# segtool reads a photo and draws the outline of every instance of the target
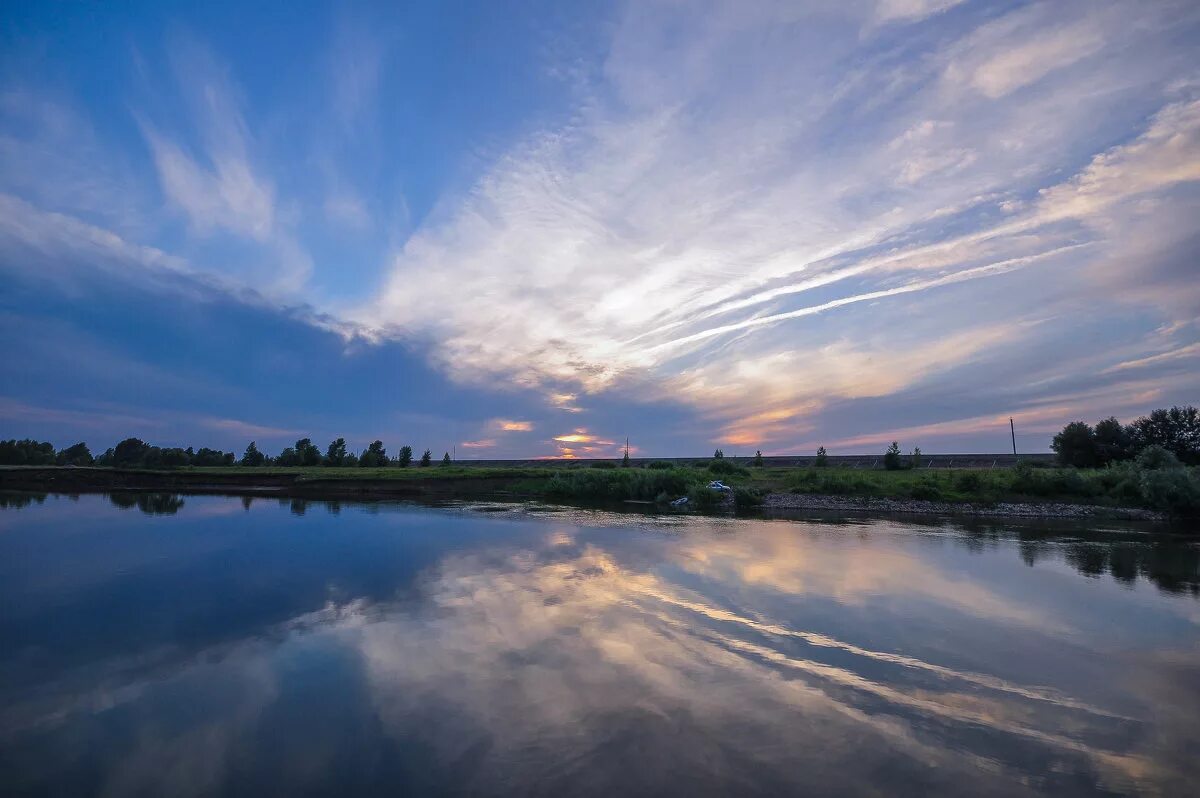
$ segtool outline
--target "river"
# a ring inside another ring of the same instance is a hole
[[[0,793],[73,795],[865,795],[1188,794],[1200,780],[1200,549],[1194,542],[1111,523],[1077,527],[996,521],[758,520],[641,515],[536,506],[470,505],[435,508],[397,503],[328,503],[215,496],[8,496],[0,499]]]

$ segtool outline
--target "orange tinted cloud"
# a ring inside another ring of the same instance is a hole
[[[501,419],[496,419],[491,423],[495,428],[501,431],[510,432],[520,431],[521,432],[527,432],[533,430],[533,424],[529,421],[525,421]]]
[[[464,441],[461,445],[465,448],[473,449],[476,448],[487,448],[494,447],[496,444],[495,440],[491,439],[482,439],[484,440],[470,441]]]

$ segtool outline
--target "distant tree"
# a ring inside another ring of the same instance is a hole
[[[1114,417],[1110,417],[1097,423],[1094,429],[1094,435],[1097,465],[1103,466],[1113,462],[1123,461],[1132,458],[1134,454],[1132,447],[1132,437],[1128,428],[1124,426]]]
[[[192,465],[199,467],[214,467],[228,465],[232,465],[233,461],[232,453],[227,459],[225,452],[207,447],[202,447],[195,454],[192,459]]]
[[[114,450],[113,459],[113,465],[120,467],[125,467],[142,465],[151,447],[138,438],[127,438],[118,443]]]
[[[407,445],[400,446],[400,449],[396,461],[397,465],[402,468],[408,467],[412,463],[413,455],[411,447]]]
[[[1140,418],[1131,424],[1129,429],[1135,448],[1139,451],[1149,446],[1158,445],[1172,452],[1184,464],[1200,464],[1200,410],[1193,406],[1175,407],[1168,409],[1157,409],[1148,416]]]
[[[452,463],[449,452],[445,452],[443,457],[441,461],[441,465],[447,467],[451,465]]]
[[[326,466],[339,467],[344,466],[347,455],[347,449],[345,439],[340,437],[330,443],[325,456],[324,463]]]
[[[426,449],[422,455],[419,462],[420,467],[429,467],[432,463],[432,455],[430,450]]]
[[[763,456],[761,450],[757,450],[753,462],[753,466],[759,468],[764,467],[764,463]]]
[[[623,451],[623,455],[621,464],[623,468],[628,468],[631,466],[630,455],[630,449],[628,440],[627,438],[626,444]]]
[[[715,450],[714,455],[713,454],[714,459],[720,459],[724,458],[724,452],[719,448]]]
[[[300,465],[300,458],[295,448],[286,446],[274,460],[275,465],[283,467],[296,467]]]
[[[359,457],[355,453],[351,452],[346,455],[344,462],[344,466],[349,467],[359,467]]]
[[[95,465],[102,467],[112,467],[115,462],[115,450],[113,447],[109,447],[103,454],[96,458]]]
[[[192,459],[184,448],[175,447],[161,449],[160,457],[161,465],[171,468],[182,467],[187,466],[192,464]]]
[[[887,470],[899,470],[903,468],[900,448],[898,442],[893,441],[890,446],[886,451],[884,455],[884,465]]]
[[[359,467],[383,467],[388,465],[388,461],[385,449],[383,443],[379,440],[374,440],[368,447],[359,457]]]
[[[922,454],[919,447],[914,447],[910,459],[911,462],[910,467],[915,469],[920,467],[920,462]]]
[[[1065,466],[1073,466],[1079,468],[1089,468],[1097,465],[1097,447],[1095,433],[1091,426],[1081,421],[1068,423],[1053,439],[1051,447],[1056,454],[1060,463]]]
[[[56,461],[56,454],[53,444],[46,442],[40,442],[29,439],[18,440],[14,439],[0,442],[0,464],[15,465],[54,465]]]
[[[819,446],[815,456],[815,467],[828,467],[828,456],[825,447]]]
[[[252,441],[247,447],[241,461],[241,466],[252,467],[259,467],[263,465],[266,459],[263,453],[258,450],[256,442]]]
[[[295,450],[299,461],[299,465],[305,467],[317,466],[321,464],[321,454],[319,448],[312,443],[311,439],[307,438],[302,438],[295,443]]]
[[[61,465],[86,466],[93,466],[94,460],[85,442],[81,442],[62,450],[56,455],[56,464]]]

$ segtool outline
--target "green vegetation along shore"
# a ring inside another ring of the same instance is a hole
[[[565,503],[598,504],[637,501],[663,506],[680,497],[689,496],[688,509],[704,512],[731,508],[741,512],[754,511],[773,495],[830,496],[982,505],[1062,502],[1108,508],[1141,508],[1192,518],[1200,507],[1200,468],[1183,466],[1168,453],[1153,449],[1149,456],[1099,469],[1047,468],[1023,464],[1011,469],[915,469],[898,471],[810,467],[794,468],[745,467],[717,458],[702,466],[678,466],[664,462],[625,468],[609,463],[546,467],[333,468],[191,467],[170,470],[69,467],[0,467],[0,489],[62,492],[133,490],[271,493],[312,498],[538,499]],[[716,479],[733,489],[729,495],[705,487]]]

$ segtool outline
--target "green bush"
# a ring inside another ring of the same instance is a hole
[[[931,480],[922,480],[910,488],[910,496],[914,499],[928,501],[938,501],[942,499],[942,492],[939,485],[935,482]]]
[[[671,462],[665,461],[653,461],[646,466],[647,468],[657,470],[668,470],[675,467]]]
[[[963,493],[977,493],[982,487],[983,483],[983,479],[979,472],[973,471],[966,471],[957,475],[955,479],[955,489]]]
[[[590,467],[594,469],[617,469],[617,464],[613,462],[600,460],[602,461],[594,461],[589,464]]]
[[[724,498],[723,493],[701,486],[695,486],[688,494],[690,508],[702,512],[710,512],[719,509],[722,505]]]
[[[742,511],[759,507],[763,504],[764,491],[757,489],[738,486],[734,488],[734,497],[736,509]]]
[[[1161,446],[1152,445],[1145,448],[1136,458],[1137,465],[1143,469],[1150,470],[1178,468],[1182,465],[1175,454]]]
[[[1144,470],[1141,475],[1140,486],[1143,500],[1152,507],[1176,514],[1190,515],[1200,511],[1200,481],[1184,467]]]
[[[708,471],[714,475],[729,476],[750,476],[749,470],[743,467],[738,466],[732,462],[722,458],[712,460],[708,465]]]
[[[697,481],[692,472],[676,469],[668,471],[653,471],[642,469],[613,469],[596,470],[586,469],[568,471],[554,476],[547,483],[546,492],[549,496],[600,501],[633,499],[640,500],[654,500],[664,493],[674,497],[686,494]]]

